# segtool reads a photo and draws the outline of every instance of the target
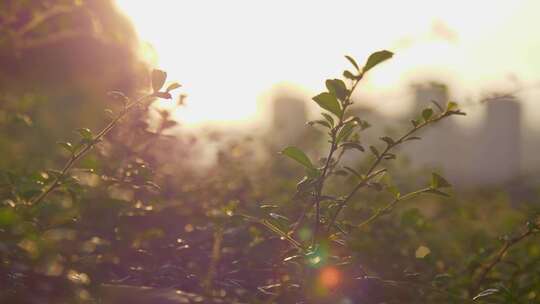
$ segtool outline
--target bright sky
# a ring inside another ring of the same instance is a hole
[[[406,85],[412,81],[436,79],[449,83],[454,98],[476,97],[490,90],[507,91],[520,89],[526,105],[531,106],[534,99],[540,100],[540,17],[540,0],[479,1],[423,1],[419,0],[397,1],[344,1],[285,0],[261,1],[245,0],[211,1],[155,0],[149,1],[117,0],[119,7],[131,18],[142,41],[150,43],[156,55],[154,63],[169,73],[170,78],[183,83],[189,105],[178,112],[179,119],[191,123],[247,121],[257,117],[257,103],[277,84],[292,84],[307,96],[311,96],[323,89],[325,79],[339,77],[348,64],[343,57],[347,53],[362,63],[373,50],[388,49],[396,53],[392,60],[372,72],[359,96],[376,102],[377,107],[391,114],[401,110],[406,103]]]

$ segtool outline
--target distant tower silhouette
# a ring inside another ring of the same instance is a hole
[[[447,86],[441,83],[437,82],[430,82],[423,84],[416,84],[412,85],[414,92],[415,96],[414,98],[415,104],[412,108],[415,114],[424,108],[429,106],[434,107],[432,101],[436,101],[438,103],[443,107],[448,101],[449,94]]]
[[[513,178],[519,176],[521,167],[521,108],[519,103],[514,96],[503,96],[487,100],[487,105],[486,118],[480,136],[478,144],[481,148],[481,154],[477,160],[479,167],[478,177],[489,184],[497,184],[506,182]]]
[[[307,112],[305,101],[297,97],[286,94],[278,94],[272,101],[272,129],[271,129],[276,144],[293,144],[299,140],[306,130]]]

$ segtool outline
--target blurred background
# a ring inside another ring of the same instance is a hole
[[[292,198],[303,171],[278,154],[285,146],[298,145],[318,163],[328,149],[324,131],[305,124],[321,112],[311,98],[324,90],[324,79],[341,78],[343,69],[350,68],[344,54],[363,62],[374,51],[388,49],[396,55],[369,73],[353,96],[352,112],[373,125],[359,136],[362,144],[379,144],[381,135],[401,135],[424,108],[455,101],[468,116],[453,117],[420,133],[422,140],[408,142],[388,168],[396,185],[408,190],[426,183],[432,170],[442,173],[454,186],[452,198],[423,197],[400,208],[366,231],[351,231],[336,254],[349,258],[340,270],[342,287],[336,295],[318,295],[313,303],[390,303],[415,303],[420,295],[429,303],[463,303],[463,297],[471,298],[471,275],[498,245],[497,236],[510,234],[539,212],[540,153],[540,36],[534,34],[540,26],[540,2],[532,0],[498,1],[292,1],[260,1],[8,0],[0,1],[0,287],[0,303],[59,303],[67,299],[82,303],[111,299],[109,303],[148,303],[146,295],[167,303],[294,303],[307,294],[296,285],[306,275],[293,265],[281,263],[290,249],[284,241],[260,225],[238,218],[237,214],[251,214],[289,228],[305,208]],[[54,143],[78,140],[73,130],[84,127],[97,132],[109,121],[103,109],[118,112],[120,105],[106,96],[108,91],[121,91],[134,98],[150,92],[150,71],[155,68],[166,70],[169,81],[183,84],[172,100],[159,100],[130,114],[72,173],[76,181],[52,194],[44,205],[32,206],[29,202],[51,179],[51,169],[60,169],[69,155]],[[516,302],[501,297],[500,303],[540,302],[540,274],[525,271],[540,266],[540,245],[532,240],[510,253],[509,262],[495,269],[487,287],[500,283],[513,292]],[[362,222],[387,202],[387,194],[361,193],[344,211],[344,228]],[[354,178],[338,177],[327,185],[329,193],[342,194],[354,185]],[[352,153],[344,157],[343,163],[361,170],[370,161],[369,154]],[[356,280],[364,275],[416,284],[414,288]],[[449,294],[435,293],[432,279],[445,275],[453,279],[441,285]]]

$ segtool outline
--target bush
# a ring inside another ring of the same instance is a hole
[[[135,99],[117,91],[111,92],[106,126],[97,133],[85,127],[75,131],[77,139],[57,143],[66,160],[61,169],[29,172],[27,168],[1,169],[0,179],[2,202],[0,209],[0,267],[1,301],[6,303],[113,302],[138,301],[145,303],[164,301],[218,303],[459,303],[467,302],[514,303],[538,301],[540,248],[531,237],[539,231],[538,211],[526,206],[515,208],[495,191],[452,197],[449,183],[439,174],[433,173],[422,189],[413,188],[426,177],[411,176],[410,181],[392,180],[391,174],[404,169],[390,165],[398,156],[400,146],[414,142],[423,129],[451,116],[464,114],[453,101],[422,110],[409,127],[398,137],[382,136],[379,143],[362,142],[362,134],[370,127],[370,123],[350,113],[353,92],[372,68],[392,57],[392,52],[380,51],[371,55],[362,67],[351,57],[346,57],[354,69],[343,72],[344,79],[326,80],[327,91],[312,98],[323,111],[320,118],[307,124],[325,131],[329,146],[324,157],[316,161],[308,155],[317,153],[290,146],[282,150],[282,157],[272,157],[264,163],[256,161],[260,138],[238,138],[222,141],[213,133],[209,139],[218,141],[219,153],[217,162],[204,170],[195,164],[196,154],[208,144],[203,134],[184,135],[177,138],[166,133],[177,124],[168,111],[157,111],[149,105],[159,98],[168,100],[180,85],[166,82],[166,73],[155,69],[150,76],[152,91]],[[342,163],[343,155],[354,153],[361,160],[354,165]],[[493,238],[517,226],[517,231],[497,244]],[[300,167],[303,173],[300,181],[294,181]],[[294,162],[284,162],[283,157],[291,158]]]

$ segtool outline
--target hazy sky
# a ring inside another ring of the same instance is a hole
[[[387,48],[397,53],[393,59],[373,71],[357,96],[390,114],[400,111],[409,101],[407,87],[408,83],[433,79],[447,82],[452,90],[452,97],[458,101],[469,100],[474,103],[482,95],[492,91],[506,92],[519,90],[526,110],[526,119],[530,122],[539,117],[533,115],[540,98],[540,0],[477,1],[357,1],[279,1],[202,0],[192,1],[168,0],[139,1],[131,0],[117,0],[119,6],[133,21],[142,41],[152,44],[156,66],[168,71],[170,78],[181,82],[188,96],[188,106],[177,114],[182,120],[193,123],[212,121],[226,122],[248,120],[256,117],[257,101],[265,97],[276,84],[294,85],[308,97],[323,89],[325,79],[340,76],[342,70],[348,66],[342,55],[348,54],[363,62],[370,52]]]

